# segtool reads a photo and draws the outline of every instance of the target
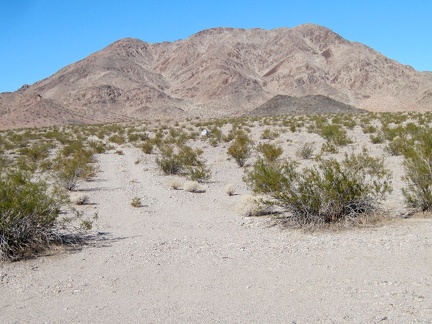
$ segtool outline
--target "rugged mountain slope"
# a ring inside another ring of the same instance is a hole
[[[185,116],[215,117],[248,113],[278,94],[299,97],[309,95],[322,95],[359,108],[375,111],[432,110],[432,73],[421,73],[387,58],[365,45],[348,41],[325,27],[309,24],[289,29],[283,28],[274,30],[218,28],[201,31],[185,40],[152,44],[135,39],[122,39],[80,61],[65,67],[53,75],[30,86],[25,86],[16,92],[0,94],[0,127],[4,128],[12,125],[33,126],[41,123],[51,124],[102,122],[150,118],[169,118]]]
[[[309,95],[302,97],[294,97],[283,95],[277,95],[265,103],[245,115],[248,116],[265,116],[288,115],[302,115],[315,114],[338,113],[356,113],[367,112],[364,110],[358,109],[325,96],[319,95]]]

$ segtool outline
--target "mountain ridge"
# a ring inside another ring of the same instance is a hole
[[[327,28],[312,24],[304,24],[293,28],[261,29],[243,29],[222,27],[203,30],[185,39],[172,42],[150,43],[134,38],[122,38],[83,59],[64,67],[52,75],[29,86],[24,86],[12,93],[0,93],[0,128],[23,127],[66,123],[70,118],[79,123],[114,122],[133,119],[178,118],[199,116],[206,118],[245,115],[277,95],[300,97],[311,95],[321,95],[354,107],[371,111],[432,111],[432,73],[418,71],[388,58],[364,44],[349,41]],[[40,107],[32,113],[31,106],[42,105],[39,99],[49,100],[43,115]]]

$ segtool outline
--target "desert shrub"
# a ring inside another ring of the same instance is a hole
[[[161,152],[160,156],[156,157],[156,162],[163,172],[168,175],[173,174],[177,174],[181,171],[183,166],[181,161],[178,155],[174,153],[174,147],[172,146],[167,146],[159,148]]]
[[[332,142],[326,141],[326,142],[322,144],[321,149],[321,153],[325,153],[336,154],[340,151],[338,149]]]
[[[153,139],[152,137],[152,143],[158,147],[162,147],[164,143],[164,139],[165,135],[163,131],[161,130],[158,130],[155,134]]]
[[[55,165],[54,170],[55,168],[57,178],[60,185],[69,190],[74,190],[78,182],[83,176],[85,164],[81,162],[79,158],[70,158],[62,161],[58,161]]]
[[[305,143],[296,151],[296,155],[301,158],[306,159],[308,159],[312,157],[314,150],[314,145],[315,144],[307,142],[309,143]]]
[[[357,127],[357,123],[352,117],[352,115],[347,115],[348,117],[342,122],[342,126],[343,125],[347,128],[351,130],[353,130],[356,125]]]
[[[244,195],[237,204],[235,208],[236,212],[241,216],[245,217],[258,216],[269,215],[272,211],[271,206],[268,204],[261,198],[251,195]]]
[[[258,151],[264,158],[265,159],[270,162],[274,162],[282,155],[283,151],[282,147],[278,146],[274,144],[267,143],[263,143],[259,145],[258,145],[257,149]]]
[[[76,197],[75,202],[77,205],[85,205],[89,203],[90,199],[88,195],[82,194],[84,195],[78,195],[80,196]]]
[[[188,146],[184,145],[177,148],[177,154],[173,146],[160,147],[161,153],[156,159],[157,164],[165,174],[180,174],[184,175],[189,179],[195,181],[203,181],[208,180],[211,176],[211,171],[207,167],[204,160],[201,158],[202,150],[196,148],[195,150]]]
[[[408,206],[417,210],[426,211],[432,211],[432,131],[429,129],[424,131],[417,139],[417,142],[414,149],[405,155],[404,165],[405,173],[404,179],[407,185],[403,190],[405,201]]]
[[[93,154],[81,154],[85,151],[79,151],[70,156],[64,156],[60,154],[54,159],[53,164],[53,170],[59,184],[68,190],[74,190],[80,180],[85,179],[89,179],[94,176],[95,172],[95,168],[89,163],[93,161]]]
[[[407,138],[403,137],[396,137],[391,141],[390,141],[386,147],[385,146],[384,150],[391,155],[396,156],[400,155],[411,154],[408,152],[411,152],[413,144],[411,140],[410,142]]]
[[[171,189],[178,190],[182,188],[182,183],[181,181],[177,179],[173,179],[170,183],[169,186]]]
[[[84,155],[88,155],[92,153],[88,151],[85,148],[84,141],[80,139],[79,140],[75,140],[67,142],[63,147],[60,152],[62,156],[67,157],[77,153],[78,152],[82,153]]]
[[[370,214],[378,208],[380,201],[384,198],[385,194],[391,191],[390,182],[390,172],[384,168],[384,163],[382,159],[371,157],[366,150],[359,154],[346,154],[344,160],[339,162],[335,159],[325,159],[319,158],[316,166],[299,170],[297,163],[287,161],[282,164],[268,164],[259,159],[255,164],[252,169],[246,173],[244,180],[255,193],[267,194],[274,199],[273,203],[280,206],[291,213],[293,220],[302,225],[313,223],[318,224],[334,222],[348,218],[354,218],[359,215]]]
[[[101,141],[90,140],[89,142],[88,140],[88,144],[90,148],[94,153],[101,154],[106,152],[108,148],[107,144]]]
[[[16,259],[39,251],[44,248],[52,242],[58,239],[58,234],[54,228],[55,222],[59,215],[61,206],[63,199],[58,195],[49,192],[47,184],[41,181],[31,181],[29,174],[14,171],[0,176],[0,258],[7,258]]]
[[[371,142],[374,144],[379,144],[384,143],[385,139],[384,134],[380,131],[375,135],[371,134],[370,137]]]
[[[384,124],[381,128],[382,133],[385,139],[391,141],[395,138],[404,136],[406,131],[404,127],[401,125],[395,126],[397,127],[392,127],[388,124]]]
[[[270,163],[262,159],[258,159],[255,163],[252,168],[246,171],[243,179],[252,189],[255,193],[270,194],[274,192],[282,192],[287,185],[286,179],[283,175],[282,168],[282,164]],[[289,164],[292,166],[297,165],[294,161]]]
[[[327,140],[335,145],[340,146],[344,146],[348,144],[352,143],[352,139],[348,138],[346,130],[338,125],[330,124],[325,124],[323,125],[322,125],[319,132],[321,136]]]
[[[187,174],[186,176],[189,180],[201,182],[209,180],[211,177],[211,171],[204,163],[200,163],[197,165],[190,165],[185,167],[185,169]]]
[[[139,132],[140,133],[131,132],[129,133],[128,131],[128,140],[129,142],[144,141],[148,139],[148,135],[147,133]]]
[[[372,134],[376,132],[377,130],[375,126],[368,124],[364,124],[362,127],[364,135],[365,134]]]
[[[112,142],[112,143],[120,145],[120,144],[124,144],[126,141],[125,137],[123,135],[119,134],[112,134],[108,139],[108,141]]]
[[[24,147],[19,150],[19,154],[27,156],[32,162],[37,162],[44,159],[48,158],[49,154],[49,151],[52,146],[49,144],[34,143],[34,144]]]
[[[181,129],[177,128],[170,128],[168,131],[168,136],[166,140],[167,142],[172,144],[176,144],[180,146],[185,144],[189,138],[189,135]]]
[[[234,185],[232,184],[228,184],[225,188],[225,193],[229,196],[233,196],[235,193],[236,189]]]
[[[133,197],[133,198],[131,202],[131,206],[137,208],[142,207],[142,205],[141,198],[137,197]]]
[[[247,160],[250,156],[251,154],[252,144],[252,140],[244,133],[239,133],[232,144],[228,147],[227,153],[234,158],[234,159],[239,166],[242,167],[244,166]]]
[[[261,136],[261,139],[274,139],[278,137],[279,135],[279,133],[268,128],[266,128],[263,132]]]
[[[194,181],[202,182],[210,179],[211,175],[211,171],[206,165],[204,160],[201,156],[203,151],[199,149],[193,149],[188,146],[184,145],[180,147],[178,155],[179,158],[183,167],[183,171],[188,179]]]
[[[0,174],[1,174],[3,169],[4,169],[11,164],[11,162],[9,158],[8,158],[4,155],[0,153]]]
[[[201,185],[196,181],[186,181],[183,186],[183,189],[186,191],[196,193],[200,193],[205,192],[205,190],[203,186]]]
[[[143,142],[140,146],[141,150],[146,154],[151,154],[153,153],[154,143],[149,139]]]
[[[213,126],[209,131],[210,131],[210,135],[209,135],[211,140],[212,146],[215,146],[223,140],[223,134],[221,130],[217,126]]]
[[[37,169],[38,166],[37,163],[32,160],[27,156],[23,155],[20,155],[14,162],[14,164],[19,170],[28,171],[32,173],[34,173]]]

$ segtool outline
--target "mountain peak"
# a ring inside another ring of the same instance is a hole
[[[296,27],[267,30],[257,28],[245,29],[222,27],[206,29],[180,41],[150,44],[135,38],[123,38],[82,60],[67,66],[47,78],[13,93],[0,94],[0,128],[8,127],[12,122],[21,126],[37,124],[39,120],[48,120],[52,123],[64,123],[70,120],[83,123],[120,121],[130,118],[173,118],[177,116],[223,117],[248,113],[277,95],[300,97],[321,95],[354,107],[375,111],[432,110],[432,102],[429,91],[432,87],[432,73],[421,73],[388,58],[366,46],[346,40],[336,33],[325,27],[313,24],[305,24]],[[24,108],[27,123],[19,119]],[[39,95],[45,100],[35,101],[35,95]]]

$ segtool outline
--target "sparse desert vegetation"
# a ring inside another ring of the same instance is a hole
[[[368,213],[385,204],[385,194],[392,192],[392,181],[400,183],[396,190],[404,196],[405,205],[392,206],[393,210],[430,211],[432,205],[430,147],[430,125],[432,118],[430,113],[370,113],[366,114],[345,114],[298,116],[257,117],[188,122],[187,127],[159,122],[152,125],[120,125],[116,124],[85,126],[70,126],[8,131],[2,132],[0,138],[2,152],[0,159],[3,177],[10,175],[13,170],[33,173],[33,179],[62,187],[70,191],[75,190],[81,182],[93,179],[98,173],[97,155],[110,153],[123,155],[125,148],[136,148],[144,154],[135,160],[136,165],[149,162],[146,156],[150,157],[165,175],[183,175],[188,179],[183,185],[174,178],[169,187],[193,192],[202,191],[202,186],[197,183],[211,181],[213,164],[232,158],[242,169],[236,171],[254,193],[267,195],[269,204],[280,205],[289,218],[295,216],[301,223],[318,222],[327,223],[337,221],[344,217]],[[386,160],[399,157],[397,171],[386,168]],[[75,201],[77,205],[85,205],[90,198],[85,194]],[[230,196],[234,194],[234,184],[224,184],[226,193]],[[321,153],[315,156],[315,145],[321,145]],[[135,197],[131,206],[140,205]],[[207,128],[206,136],[198,136]],[[58,203],[53,203],[58,214]],[[394,178],[403,171],[404,176]],[[215,152],[210,157],[207,151]],[[5,241],[8,234],[2,233]]]
[[[431,133],[432,113],[363,113],[349,115],[256,117],[207,120],[191,120],[180,123],[158,121],[145,124],[121,124],[53,127],[0,132],[1,213],[2,221],[0,225],[1,257],[5,260],[20,260],[72,242],[74,247],[79,247],[79,237],[91,237],[92,246],[103,245],[95,254],[87,254],[92,248],[84,248],[80,253],[68,255],[61,262],[70,258],[79,263],[77,254],[85,254],[87,261],[98,257],[95,273],[106,263],[113,269],[126,263],[110,249],[129,249],[125,257],[133,263],[132,272],[138,277],[143,270],[142,263],[151,268],[158,263],[168,267],[175,263],[177,271],[192,271],[187,262],[217,262],[223,271],[232,272],[232,266],[248,271],[242,264],[249,264],[258,257],[274,263],[276,256],[282,254],[299,262],[316,262],[322,250],[337,264],[341,254],[346,259],[350,257],[345,246],[361,256],[382,251],[382,245],[400,248],[391,231],[406,233],[415,229],[408,218],[413,215],[428,216],[432,208]],[[421,252],[423,236],[417,240],[409,236],[403,246],[416,242]],[[186,268],[182,270],[176,262],[179,257]],[[357,225],[361,230],[345,231]],[[210,130],[207,135],[201,136],[203,129]],[[6,286],[14,288],[12,279]],[[97,279],[99,286],[106,279]],[[277,273],[288,281],[286,274]],[[431,226],[428,219],[423,226]]]

